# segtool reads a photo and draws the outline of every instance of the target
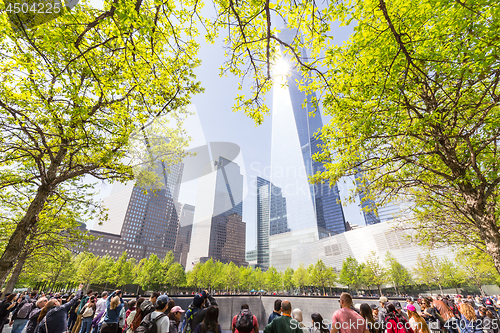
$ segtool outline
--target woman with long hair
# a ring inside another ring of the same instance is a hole
[[[40,323],[45,317],[49,310],[55,307],[56,301],[58,300],[54,299],[52,299],[48,301],[42,309],[37,320],[38,323]]]
[[[415,332],[416,333],[430,333],[430,331],[426,322],[425,319],[420,316],[416,310],[415,306],[414,306],[410,304],[406,307],[408,318],[409,316],[409,322],[412,328]]]
[[[120,315],[121,311],[124,306],[124,302],[121,296],[121,290],[116,290],[107,298],[106,303],[106,313],[101,328],[101,333],[115,333],[118,331]]]
[[[387,313],[385,319],[386,333],[400,333],[402,330],[407,333],[414,333],[409,323],[404,316],[400,314],[392,303],[388,303],[386,306]]]
[[[133,333],[137,327],[133,327],[133,322],[137,315],[140,319],[140,317],[142,313],[141,307],[142,303],[146,300],[142,297],[138,298],[135,305],[135,309],[130,312],[126,320],[127,324],[127,333]]]
[[[461,318],[459,327],[460,333],[483,333],[482,326],[481,328],[481,323],[477,318],[476,314],[473,307],[467,302],[465,302],[460,305]]]
[[[175,301],[171,299],[170,299],[167,304],[167,309],[165,310],[165,314],[170,314],[170,312],[175,305]]]
[[[209,332],[220,333],[222,332],[218,321],[219,313],[219,308],[216,306],[211,305],[207,310],[204,318],[202,323],[198,324],[195,329],[194,333],[205,333]]]
[[[311,331],[311,333],[329,333],[328,326],[329,325],[325,325],[324,322],[323,317],[318,313],[313,313],[311,316],[313,327]]]
[[[6,322],[8,322],[8,318],[10,313],[16,309],[17,304],[19,304],[21,300],[20,296],[18,299],[17,294],[14,293],[9,295],[1,302],[0,303],[0,333],[1,333]]]
[[[373,312],[372,309],[369,304],[365,303],[364,303],[360,305],[360,314],[365,320],[368,327],[370,333],[379,333],[380,329],[379,324],[375,320],[373,316]]]
[[[490,310],[485,307],[479,307],[478,311],[481,317],[482,323],[482,328],[484,333],[498,333],[499,329],[499,324],[498,319]]]

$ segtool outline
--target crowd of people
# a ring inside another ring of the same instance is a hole
[[[191,303],[185,311],[166,295],[154,292],[148,298],[138,297],[127,302],[123,300],[121,291],[117,290],[109,294],[105,292],[99,293],[89,290],[83,295],[83,284],[78,291],[64,302],[61,294],[47,295],[34,291],[23,294],[7,294],[0,303],[0,333],[6,324],[12,327],[11,333],[210,333],[221,333],[221,327],[219,323],[219,307],[214,297],[207,291],[195,294]],[[231,326],[233,333],[253,332],[258,333],[261,326],[264,333],[473,333],[499,333],[500,297],[463,297],[459,295],[452,297],[441,295],[434,297],[407,298],[403,307],[399,301],[390,302],[385,296],[380,297],[377,304],[354,304],[350,294],[342,293],[339,298],[340,309],[334,312],[330,320],[319,313],[313,313],[308,321],[299,308],[293,308],[289,300],[275,300],[273,311],[269,315],[265,323],[260,323],[247,304],[242,304],[239,313],[232,318]]]

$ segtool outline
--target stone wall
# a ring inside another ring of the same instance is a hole
[[[339,309],[339,305],[338,298],[324,297],[310,297],[292,296],[288,297],[280,296],[255,296],[251,295],[247,296],[215,296],[220,311],[219,318],[220,325],[223,330],[230,330],[231,326],[232,318],[239,313],[242,304],[248,304],[252,313],[258,318],[259,328],[262,331],[267,323],[268,317],[272,313],[275,299],[286,299],[290,301],[293,309],[298,308],[303,312],[304,324],[308,324],[311,320],[311,314],[317,312],[321,314],[325,320],[331,320],[333,312]],[[186,311],[192,300],[192,296],[172,296],[171,298],[175,300],[175,304],[180,306]],[[359,303],[378,304],[378,299],[374,298],[356,298],[353,303]],[[406,303],[401,298],[400,301],[403,307]]]

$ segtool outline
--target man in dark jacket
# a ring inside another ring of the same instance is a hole
[[[38,325],[38,333],[63,333],[67,331],[67,325],[68,311],[75,303],[79,302],[82,295],[83,284],[80,284],[79,289],[73,299],[63,305],[60,305],[59,301],[56,301],[55,306],[51,308],[43,319]]]
[[[268,324],[270,323],[276,318],[281,316],[280,309],[281,311],[281,299],[276,299],[274,303],[274,309],[273,313],[271,313],[268,319]]]
[[[208,307],[218,305],[215,299],[209,294],[207,290],[203,290],[201,294],[196,294],[193,300],[186,313],[181,332],[184,333],[188,333],[193,332],[197,325],[203,321],[206,312]]]
[[[12,327],[11,333],[21,333],[28,321],[30,312],[35,308],[36,299],[37,291],[32,291],[29,298],[21,301],[21,302],[12,313],[11,323]]]
[[[31,311],[29,315],[28,320],[26,327],[26,333],[34,333],[37,325],[37,320],[40,313],[42,309],[46,304],[48,301],[46,297],[40,297],[36,302],[36,307]]]

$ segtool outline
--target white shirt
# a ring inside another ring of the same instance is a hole
[[[161,318],[156,322],[157,328],[157,333],[168,333],[170,324],[168,316],[165,315],[165,316]],[[151,313],[151,318],[152,320],[156,318],[158,316],[164,312],[156,311],[155,311]]]
[[[100,313],[106,309],[106,299],[102,298],[98,300],[96,304],[96,315]]]

